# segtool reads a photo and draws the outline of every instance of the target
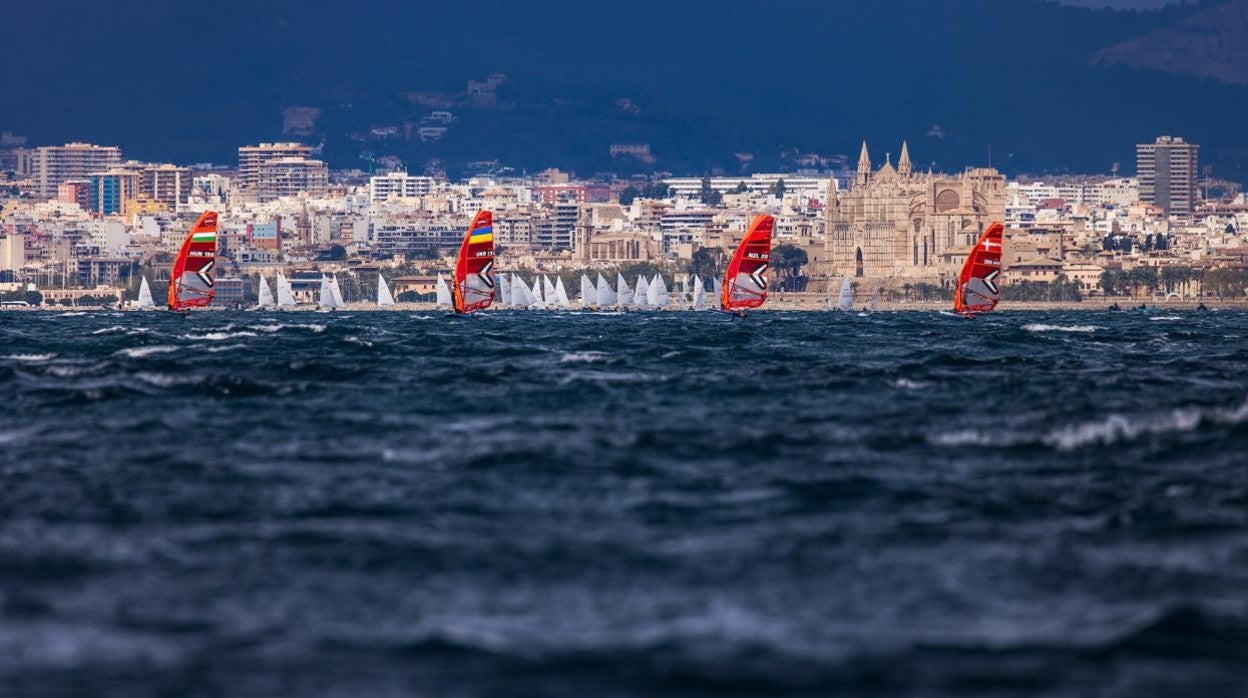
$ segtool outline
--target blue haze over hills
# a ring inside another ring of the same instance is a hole
[[[467,161],[496,159],[517,167],[559,166],[584,172],[625,167],[607,155],[611,142],[649,142],[658,162],[635,169],[691,173],[740,170],[735,152],[751,152],[753,169],[792,166],[795,152],[856,156],[859,141],[869,139],[878,161],[908,138],[917,165],[952,170],[989,160],[1006,171],[1108,171],[1116,161],[1131,172],[1134,144],[1168,132],[1203,144],[1202,158],[1219,176],[1248,180],[1247,87],[1184,75],[1093,63],[1093,55],[1108,47],[1173,25],[1219,2],[1208,1],[1147,12],[1092,10],[1033,0],[899,0],[872,2],[734,0],[714,9],[703,2],[640,0],[624,5],[494,0],[473,3],[259,2],[81,4],[55,1],[7,10],[23,31],[9,32],[0,51],[0,126],[43,144],[75,139],[122,145],[128,156],[155,160],[231,162],[239,144],[282,138],[282,107],[301,104],[322,109],[311,142],[324,142],[330,166],[355,166],[361,149],[399,156],[416,169],[437,157],[453,170]],[[378,125],[403,124],[429,112],[402,97],[411,91],[463,92],[465,82],[499,71],[509,76],[498,93],[503,108],[454,110],[459,120],[440,144],[362,143],[347,137]],[[621,98],[637,108],[620,109]]]

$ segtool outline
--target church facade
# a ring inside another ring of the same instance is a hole
[[[974,168],[957,175],[914,173],[907,144],[903,143],[898,163],[894,168],[890,157],[880,169],[874,170],[864,141],[852,187],[831,196],[826,218],[824,275],[828,277],[848,276],[882,281],[892,279],[938,283],[955,277],[969,249],[990,222],[1004,219],[1006,196],[1005,176],[992,168]]]

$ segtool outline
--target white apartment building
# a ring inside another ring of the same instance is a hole
[[[57,197],[59,186],[66,181],[87,179],[91,174],[109,170],[122,163],[121,149],[114,146],[102,146],[75,142],[59,146],[48,146],[36,148],[20,158],[22,174],[29,176],[33,181],[37,198],[49,199]]]
[[[411,199],[418,198],[428,195],[433,189],[435,181],[432,177],[424,176],[412,176],[405,172],[394,172],[389,174],[373,176],[369,183],[369,200],[373,202],[384,201],[391,199]]]

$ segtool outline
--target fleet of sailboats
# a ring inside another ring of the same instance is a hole
[[[684,307],[697,311],[712,309],[712,294],[718,298],[720,311],[741,315],[767,303],[771,244],[776,219],[763,213],[755,217],[731,259],[722,278],[712,277],[709,284],[698,274],[690,280],[676,279],[674,297],[662,275],[638,275],[631,285],[619,271],[613,285],[599,272],[595,280],[581,272],[576,306],[585,311],[661,310]],[[464,316],[496,305],[507,308],[572,310],[574,305],[561,276],[533,275],[531,285],[518,274],[495,274],[492,212],[483,210],[476,214],[461,243],[451,284],[441,272],[436,278],[436,306]],[[217,214],[211,210],[200,215],[182,244],[169,275],[168,309],[179,312],[211,305],[216,292]],[[958,316],[971,317],[994,311],[1001,299],[1003,224],[993,222],[972,247],[959,276],[953,310]],[[258,278],[257,309],[292,309],[298,306],[289,279],[279,271],[272,288],[264,277]],[[345,307],[345,301],[335,273],[322,274],[315,306],[326,311]],[[852,311],[855,291],[849,276],[843,278],[837,299],[828,298],[828,310]],[[377,274],[376,306],[395,307],[397,302],[384,276]],[[142,276],[135,309],[152,309],[156,307],[147,278]],[[865,309],[869,313],[879,311],[881,288],[875,288]]]

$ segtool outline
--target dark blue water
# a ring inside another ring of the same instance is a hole
[[[0,313],[0,695],[7,696],[860,696],[1248,696],[1248,314],[1005,314],[970,322],[929,313],[854,315],[760,313],[743,322],[709,314],[602,315],[499,313],[462,321],[431,314],[53,314]]]

